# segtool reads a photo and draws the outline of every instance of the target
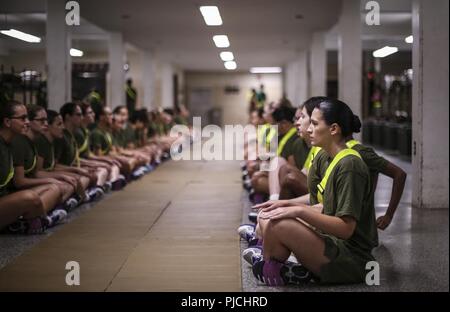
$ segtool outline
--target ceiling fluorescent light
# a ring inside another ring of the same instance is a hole
[[[237,65],[235,61],[226,61],[224,64],[225,68],[228,70],[235,70],[237,67]]]
[[[206,24],[209,26],[217,26],[222,25],[222,20],[217,6],[201,6],[200,8],[201,14],[202,14]]]
[[[413,43],[413,36],[411,35],[405,38],[405,42],[410,44]]]
[[[221,48],[226,48],[230,46],[230,44],[227,36],[225,35],[215,35],[214,37],[213,35],[213,40],[216,46],[216,47]]]
[[[250,72],[255,74],[272,73],[280,73],[282,72],[282,68],[280,67],[252,67],[251,69],[250,67]]]
[[[382,58],[397,52],[399,48],[395,47],[386,46],[373,52],[373,56],[377,58]]]
[[[70,55],[73,57],[82,57],[84,53],[83,52],[83,51],[77,49],[71,48],[70,51]]]
[[[230,61],[234,60],[234,56],[232,52],[228,51],[225,51],[220,53],[220,57],[224,62],[226,61]]]
[[[0,33],[18,39],[28,42],[33,43],[39,43],[41,40],[41,38],[13,29],[9,29],[11,30],[1,30]]]

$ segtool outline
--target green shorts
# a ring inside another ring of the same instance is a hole
[[[367,262],[375,260],[371,254],[363,255],[358,255],[348,247],[345,245],[344,240],[328,235],[322,235],[325,241],[325,249],[324,254],[330,261],[329,263],[321,267],[319,275],[316,279],[316,281],[322,284],[336,284],[359,283],[364,282],[367,272],[365,268]]]

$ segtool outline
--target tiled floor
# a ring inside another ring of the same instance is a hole
[[[440,210],[419,210],[411,207],[412,178],[411,171],[411,163],[381,152],[379,153],[405,170],[408,174],[405,190],[400,204],[391,225],[384,231],[379,232],[380,245],[374,251],[374,255],[380,265],[380,286],[368,286],[364,284],[336,286],[327,286],[309,285],[301,287],[267,287],[262,285],[252,276],[251,267],[244,262],[242,263],[243,291],[269,291],[273,292],[288,291],[449,291],[449,230],[448,209]],[[390,178],[380,175],[375,200],[377,216],[385,212],[389,201],[392,182]],[[244,208],[243,222],[248,223],[247,215],[249,204],[245,191],[242,198]],[[246,243],[241,242],[241,249],[246,248]]]
[[[246,192],[240,190],[239,183],[238,164],[231,168],[228,164],[207,166],[199,164],[192,164],[183,171],[183,165],[170,166],[163,170],[158,169],[151,174],[151,181],[160,191],[154,192],[152,203],[163,204],[158,198],[166,197],[167,202],[173,197],[173,209],[165,209],[153,224],[145,225],[146,220],[138,215],[128,216],[135,221],[135,229],[142,227],[144,232],[135,234],[143,237],[140,243],[136,239],[135,246],[124,254],[125,262],[120,266],[112,282],[104,289],[117,290],[148,290],[157,289],[161,291],[179,289],[168,283],[157,287],[150,280],[158,276],[158,270],[143,270],[148,276],[147,280],[142,279],[137,269],[140,257],[153,257],[156,262],[161,260],[158,255],[165,248],[158,249],[168,244],[157,244],[161,240],[169,240],[174,242],[180,240],[194,242],[196,237],[200,240],[222,239],[226,236],[226,244],[234,244],[238,248],[235,232],[239,221],[239,196],[242,207],[242,220],[246,221],[249,205]],[[449,257],[448,210],[420,210],[411,208],[411,166],[409,162],[402,161],[395,157],[383,155],[403,168],[409,175],[403,197],[393,222],[387,230],[380,232],[380,246],[374,250],[374,255],[380,264],[381,286],[354,285],[334,286],[324,286],[310,285],[302,287],[267,287],[260,284],[254,279],[249,266],[242,262],[242,271],[231,274],[233,279],[242,277],[242,291],[286,292],[299,291],[448,291]],[[54,235],[56,240],[65,234],[70,226],[64,224],[41,236],[18,236],[0,235],[0,269],[9,263],[14,263],[23,252],[36,249],[42,250],[42,242],[47,242],[49,237]],[[86,215],[102,213],[103,201],[113,202],[110,196],[96,205],[85,205],[71,214],[70,223],[74,222],[73,231],[80,234],[79,242],[90,233],[79,232],[84,223],[93,221]],[[391,180],[380,175],[376,197],[376,206],[377,214],[383,213],[386,209],[390,194]],[[181,225],[176,220],[177,213],[193,225],[182,233],[168,237],[165,233],[168,226],[174,231]],[[165,184],[175,183],[182,184],[189,180],[189,188],[180,194],[162,193]],[[205,230],[214,218],[225,218],[226,226],[209,231],[210,235],[206,238],[199,231]],[[227,249],[227,256],[232,263],[239,257],[238,253]],[[138,182],[132,188],[144,197],[148,195]],[[117,194],[114,203],[129,203],[128,199]],[[228,202],[233,205],[216,206],[214,200],[224,203]],[[204,223],[199,227],[196,223],[201,221],[198,217],[204,214]],[[179,249],[177,253],[178,258],[189,252]],[[189,211],[183,208],[186,203],[196,209]],[[192,286],[186,285],[192,290],[210,290]],[[151,227],[156,236],[152,239],[148,233]],[[92,280],[92,287],[103,281]],[[215,189],[207,195],[203,191],[211,188]],[[223,210],[228,210],[231,216],[223,215]],[[111,208],[111,214],[122,212]],[[107,270],[109,264],[105,264],[100,270]],[[136,202],[133,204],[146,206],[144,202]],[[212,260],[203,264],[213,263],[214,255],[210,255]],[[152,252],[146,253],[147,245]],[[231,282],[224,275],[224,281]],[[111,222],[116,223],[112,215]],[[91,209],[99,204],[98,209]],[[153,219],[154,214],[147,217]],[[241,250],[245,247],[241,242]],[[120,248],[128,248],[126,244]],[[162,268],[166,265],[162,260]],[[198,249],[198,254],[204,249]],[[194,264],[193,271],[197,268]],[[236,171],[236,177],[232,174]]]

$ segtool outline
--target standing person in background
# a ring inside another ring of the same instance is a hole
[[[257,107],[258,109],[264,107],[264,105],[266,101],[266,95],[264,91],[264,85],[262,84],[261,83],[259,92],[257,94]]]
[[[128,110],[129,116],[129,117],[133,115],[133,114],[136,109],[137,96],[137,92],[135,88],[132,85],[132,80],[130,77],[126,82],[126,90],[125,88],[126,94],[126,105]]]
[[[255,110],[257,110],[258,96],[258,95],[255,88],[252,88],[251,90],[249,102],[249,111],[250,113]]]

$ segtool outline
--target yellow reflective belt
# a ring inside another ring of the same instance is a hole
[[[79,152],[78,146],[76,140],[71,131],[68,131],[71,137],[71,142],[75,149],[75,156],[71,163],[72,167],[74,164],[78,167],[80,167],[80,163]]]
[[[309,170],[315,157],[321,149],[321,148],[316,146],[312,146],[310,150],[303,166],[305,169]]]
[[[82,153],[87,150],[88,146],[88,132],[87,128],[85,132],[85,129],[81,128],[81,130],[84,134],[85,135],[85,139],[82,145],[79,149],[79,153]]]
[[[359,141],[353,139],[351,140],[347,142],[346,141],[346,146],[351,149],[352,148],[356,145],[361,144]]]
[[[101,130],[102,131],[104,135],[108,145],[107,149],[103,150],[101,150],[101,155],[105,155],[111,150],[112,144],[112,139],[109,133],[105,131]]]
[[[270,146],[270,144],[274,136],[276,135],[277,131],[276,132],[275,128],[271,127],[271,125],[269,125],[270,129],[268,135],[267,133],[266,142],[266,147],[269,148]]]
[[[292,136],[296,134],[297,129],[294,127],[293,127],[285,134],[279,143],[277,150],[277,156],[279,156],[282,152],[284,148],[284,147],[287,142]]]
[[[260,127],[259,126],[258,135],[258,143],[260,143],[264,141],[264,138],[267,130],[270,125],[271,124],[265,124]]]
[[[13,163],[12,156],[10,156],[10,170],[8,174],[4,183],[0,184],[0,188],[2,188],[6,186],[10,182],[14,175],[14,168]]]
[[[27,174],[31,172],[32,172],[36,165],[36,158],[37,160],[36,154],[33,159],[33,161],[32,166],[28,169],[24,170],[24,173]]]
[[[126,91],[129,97],[133,99],[137,98],[136,97],[136,95],[135,91],[128,87],[127,87]]]
[[[360,154],[354,150],[350,149],[343,149],[336,155],[327,169],[325,175],[322,180],[317,186],[318,191],[317,192],[317,198],[320,203],[323,203],[323,196],[328,179],[335,166],[337,165],[339,161],[347,156],[352,155],[356,156],[360,158],[361,158]]]

